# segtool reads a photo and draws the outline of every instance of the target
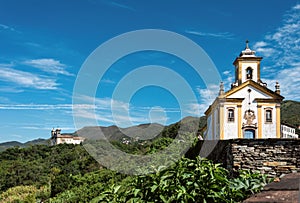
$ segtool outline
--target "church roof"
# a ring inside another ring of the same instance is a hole
[[[244,88],[244,87],[251,86],[257,89],[271,97],[275,99],[282,100],[284,99],[284,97],[269,89],[268,88],[257,83],[252,80],[249,80],[245,82],[238,86],[234,87],[228,91],[223,95],[220,96],[225,98]]]
[[[271,97],[273,99],[263,99],[257,98],[254,100],[259,101],[272,101],[281,102],[284,98],[284,97],[269,89],[268,88],[257,83],[252,80],[249,80],[245,82],[238,86],[234,87],[228,91],[223,94],[218,96],[205,112],[206,115],[208,115],[212,109],[212,107],[216,105],[219,102],[236,102],[240,103],[245,99],[243,98],[227,98],[231,95],[247,87],[251,86],[257,89],[263,93]]]

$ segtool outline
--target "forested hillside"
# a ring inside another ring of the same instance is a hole
[[[194,159],[183,158],[178,161],[171,167],[167,168],[161,165],[155,173],[151,174],[138,176],[121,174],[102,167],[89,155],[81,145],[68,145],[64,144],[50,147],[41,145],[32,146],[27,148],[21,148],[17,147],[8,149],[0,154],[0,202],[42,202],[64,203],[73,202],[147,202],[234,202],[242,200],[254,193],[259,191],[268,181],[265,176],[248,172],[242,172],[240,176],[234,179],[228,178],[228,171],[219,165],[207,160],[198,158]],[[151,144],[141,151],[135,153],[155,153],[169,144],[172,138],[161,137],[157,139]],[[125,144],[121,148],[128,150],[133,147]]]
[[[0,191],[2,192],[11,187],[14,187],[20,185],[33,185],[37,187],[47,186],[51,183],[52,191],[51,189],[52,195],[66,188],[68,184],[67,177],[74,175],[83,174],[92,171],[99,170],[101,167],[85,150],[81,145],[67,145],[65,144],[51,147],[44,145],[36,145],[25,148],[14,147],[0,153]]]

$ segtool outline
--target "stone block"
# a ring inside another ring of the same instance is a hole
[[[263,157],[267,157],[267,154],[263,153],[258,154]]]
[[[253,151],[254,151],[254,147],[248,147],[244,149],[247,149],[245,150],[249,152],[250,150],[250,152]]]
[[[296,166],[292,165],[285,165],[276,167],[278,169],[296,169]]]
[[[275,153],[277,151],[274,149],[266,149],[266,152],[270,152]]]
[[[263,165],[266,166],[283,166],[287,164],[287,162],[264,162]]]
[[[271,171],[273,169],[270,167],[261,167],[261,170],[267,171]]]
[[[238,162],[234,162],[233,165],[235,167],[239,167],[241,164]]]

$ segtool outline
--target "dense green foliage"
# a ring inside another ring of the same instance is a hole
[[[85,202],[89,201],[94,202],[181,202],[237,202],[243,200],[251,194],[259,191],[267,182],[265,176],[255,173],[251,173],[248,171],[242,172],[240,176],[234,179],[228,179],[228,172],[218,164],[214,164],[210,161],[198,158],[194,160],[184,158],[172,167],[168,168],[161,167],[156,173],[142,176],[123,176],[119,174],[115,174],[107,170],[102,170],[102,173],[99,172],[86,174],[85,176],[77,176],[73,178],[74,182],[74,187],[61,193],[51,200],[51,202],[59,203],[66,202]]]
[[[33,186],[38,189],[47,186],[51,186],[51,194],[52,196],[66,189],[70,186],[70,175],[76,175],[83,174],[100,169],[100,165],[86,152],[82,146],[76,145],[65,145],[67,144],[49,147],[45,145],[36,145],[26,148],[21,148],[17,147],[8,149],[5,151],[0,153],[0,193],[17,186]]]
[[[240,176],[234,179],[228,178],[228,171],[217,164],[214,164],[210,161],[198,158],[194,160],[185,158],[181,159],[172,166],[167,168],[163,165],[157,169],[155,173],[141,176],[127,175],[117,173],[102,167],[86,152],[82,145],[59,145],[50,147],[41,145],[37,145],[26,148],[12,148],[0,153],[0,202],[31,202],[42,200],[45,202],[97,202],[206,202],[232,202],[241,201],[251,194],[259,191],[260,189],[267,181],[265,177],[258,174],[247,172],[242,172]],[[136,148],[138,154],[150,154],[155,153],[163,149],[171,143],[172,139],[168,137],[162,137],[155,140],[140,151],[139,147]],[[126,151],[131,149],[139,145],[133,144],[120,144],[119,142],[118,146]]]

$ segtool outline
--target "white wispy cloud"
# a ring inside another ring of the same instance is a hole
[[[198,116],[203,114],[207,105],[203,103],[199,103],[195,102],[196,103],[191,103],[187,104],[187,107],[185,113],[186,113],[193,116]]]
[[[113,1],[111,1],[108,3],[112,6],[120,8],[129,10],[134,11],[136,10],[132,7],[128,5],[125,5],[125,4]]]
[[[227,70],[225,70],[225,72],[224,70],[222,74],[226,76],[230,76],[231,75],[231,71]]]
[[[91,105],[89,107],[84,109],[77,105],[73,107],[73,114],[77,117],[87,119],[86,121],[80,120],[87,124],[90,120],[96,120],[109,123],[115,125],[122,127],[126,127],[138,124],[145,123],[156,123],[165,124],[169,118],[165,115],[168,113],[180,112],[180,110],[173,108],[152,107],[134,106],[129,103],[112,99],[113,98],[95,98],[88,96],[84,95],[80,95],[80,98],[77,98],[80,104],[86,102]]]
[[[0,80],[13,83],[21,87],[28,87],[38,89],[45,89],[52,90],[57,89],[58,84],[57,84],[55,80],[47,77],[39,76],[35,74],[18,70],[5,66],[1,66],[0,64]]]
[[[102,98],[93,97],[86,95],[77,95],[79,96],[74,96],[74,108],[78,108],[77,107],[81,108],[80,104],[81,105],[86,105],[92,108],[101,109],[107,109],[113,107],[117,109],[123,109],[126,111],[130,110],[129,109],[129,105],[131,104],[125,102],[116,100],[108,97]]]
[[[19,111],[24,110],[45,111],[43,112],[51,111],[55,111],[60,114],[69,116],[73,115],[82,121],[82,127],[89,125],[94,125],[96,120],[100,124],[104,122],[104,124],[115,125],[122,127],[126,127],[143,123],[157,123],[164,124],[168,121],[169,117],[166,115],[167,113],[180,112],[180,109],[172,108],[163,108],[158,106],[152,107],[147,107],[133,106],[128,103],[121,101],[116,100],[109,98],[94,98],[87,96],[82,96],[80,101],[86,101],[85,103],[69,104],[0,104],[0,110],[14,110]]]
[[[117,2],[119,1],[103,0],[98,1],[96,0],[89,0],[90,3],[95,4],[96,4],[96,5],[100,3],[103,4],[107,5],[112,7],[119,8],[131,11],[136,11],[136,9],[129,5],[124,3],[124,1],[121,2],[123,3]]]
[[[0,92],[4,92],[15,93],[20,93],[25,91],[22,89],[20,89],[16,87],[7,86],[4,86],[0,87]]]
[[[263,77],[268,78],[265,80],[268,84],[269,82],[268,87],[272,89],[276,81],[279,81],[281,85],[281,94],[287,99],[300,100],[299,90],[298,89],[300,85],[300,80],[298,74],[300,70],[300,57],[299,59],[300,51],[300,4],[298,4],[293,7],[284,15],[282,23],[275,31],[270,33],[266,35],[262,41],[256,42],[254,46],[253,46],[256,50],[258,55],[264,56],[264,63],[267,64],[267,68],[263,68],[264,71],[262,71]]]
[[[57,110],[61,109],[68,110],[72,109],[72,104],[36,104],[0,104],[0,109],[11,110]],[[82,108],[89,108],[91,107],[82,106]]]
[[[298,10],[300,10],[300,4],[298,4],[294,6],[293,9]]]
[[[233,39],[234,35],[231,33],[227,32],[211,33],[198,31],[192,30],[186,30],[185,32],[189,34],[191,34],[204,37],[214,37],[218,38]]]
[[[99,82],[107,84],[115,84],[116,82],[112,80],[108,79],[103,79]]]
[[[189,104],[187,104],[188,106],[186,113],[187,113],[194,116],[202,116],[209,106],[214,100],[217,96],[219,91],[219,86],[217,85],[209,85],[207,88],[197,87],[198,99],[200,101],[196,102],[193,102]]]
[[[264,55],[265,57],[269,57],[275,53],[277,51],[274,48],[270,47],[268,43],[264,41],[258,41],[260,42],[256,42],[253,47],[256,51]]]
[[[67,66],[59,61],[51,58],[44,58],[40,59],[35,59],[27,60],[23,62],[25,64],[49,73],[65,75],[69,76],[73,76],[73,74],[72,74],[67,71],[66,70]]]
[[[10,103],[11,102],[9,98],[0,96],[0,103]],[[1,91],[1,90],[0,89],[0,91]]]
[[[48,130],[50,131],[53,127],[52,128],[48,126],[34,125],[29,125],[27,126],[20,126],[21,129],[36,130],[40,130],[38,131],[43,130]],[[73,131],[74,133],[75,129],[74,127],[70,127],[64,126],[63,129],[64,133],[66,131]]]
[[[115,125],[121,127],[127,127],[139,124],[146,123],[159,123],[163,125],[165,125],[169,117],[165,116],[165,112],[163,111],[156,111],[154,110],[150,112],[140,111],[134,110],[136,111],[119,111],[115,109],[113,114],[110,109],[103,110],[105,109],[103,109],[94,111],[90,109],[78,109],[75,111],[73,111],[74,116],[79,118],[81,123],[83,121],[84,125],[80,126],[82,127],[85,125],[93,125],[94,121],[96,120],[101,123],[102,122],[107,123],[111,125]]]
[[[14,32],[18,32],[12,27],[4,24],[0,24],[0,31],[3,30],[8,30]]]
[[[300,83],[300,78],[298,75],[300,70],[300,66],[296,67],[293,67],[277,71],[275,77],[267,78],[269,79],[263,80],[268,84],[268,88],[273,89],[275,89],[275,86],[276,82],[279,82],[281,91],[281,95],[282,95],[287,99],[296,100],[300,101],[299,89],[298,91]]]
[[[224,87],[225,92],[229,90],[231,88],[231,84],[235,82],[235,73],[233,69],[229,70],[226,70],[221,73],[222,75],[222,80]],[[217,92],[219,91],[219,87],[218,86]],[[215,88],[217,88],[216,86]]]

